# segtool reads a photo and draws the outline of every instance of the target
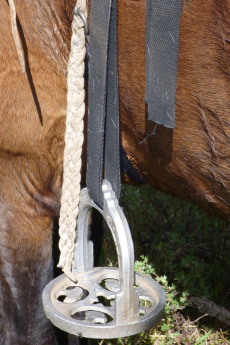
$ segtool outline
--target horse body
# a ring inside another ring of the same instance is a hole
[[[119,33],[120,51],[119,58],[120,64],[121,108],[123,144],[132,161],[149,183],[164,191],[194,202],[209,211],[227,219],[230,217],[229,201],[230,155],[230,120],[229,113],[230,105],[229,60],[230,56],[229,43],[229,36],[230,4],[227,0],[222,2],[193,0],[184,2],[181,30],[177,99],[176,130],[170,130],[147,120],[147,113],[145,99],[145,55],[146,51],[145,28],[145,1],[120,1],[120,18]]]
[[[42,309],[41,294],[44,287],[52,278],[53,265],[52,260],[52,238],[53,218],[59,214],[62,177],[62,170],[65,124],[66,92],[66,61],[68,57],[70,33],[70,27],[65,9],[45,2],[21,1],[16,2],[18,16],[22,29],[21,33],[24,45],[27,68],[27,74],[22,74],[12,36],[8,5],[6,1],[1,1],[1,12],[2,24],[0,30],[1,39],[0,88],[1,100],[0,125],[0,164],[1,168],[0,205],[1,218],[0,229],[1,236],[0,249],[0,344],[4,345],[35,344],[54,344],[53,330]],[[64,23],[68,23],[67,29],[60,34],[62,28],[57,28],[57,22],[61,18],[65,19]],[[40,34],[43,29],[44,37]],[[61,36],[63,43],[59,41]]]
[[[71,13],[75,5],[74,1],[31,1],[16,1],[20,32],[24,47],[28,73],[22,75],[11,31],[8,3],[1,0],[2,23],[0,27],[1,42],[0,59],[0,92],[1,98],[0,125],[0,209],[1,215],[0,234],[0,345],[32,344],[47,345],[54,344],[53,330],[43,313],[41,303],[42,288],[52,279],[52,236],[53,220],[59,211],[65,124],[66,94],[66,66],[69,52]],[[230,131],[228,114],[230,93],[228,64],[229,52],[228,26],[230,3],[225,1],[220,2],[195,0],[185,1],[182,21],[177,100],[177,125],[174,131],[162,127],[148,121],[145,100],[145,1],[120,0],[119,5],[119,54],[122,136],[123,145],[132,162],[148,182],[162,190],[190,200],[224,217],[229,219],[229,157],[230,153],[229,140]]]

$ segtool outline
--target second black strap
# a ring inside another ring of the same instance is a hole
[[[146,99],[148,106],[148,110],[149,120],[156,122],[157,124],[161,124],[169,128],[175,128],[176,98],[178,63],[178,59],[180,32],[180,22],[182,7],[182,0],[147,0],[147,14],[146,21],[147,29],[146,74]]]

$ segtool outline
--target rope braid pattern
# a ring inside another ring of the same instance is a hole
[[[74,251],[76,232],[76,226],[79,209],[79,201],[82,159],[81,158],[84,137],[83,132],[83,119],[85,112],[85,103],[84,74],[85,66],[84,61],[86,53],[84,26],[82,21],[78,15],[74,14],[72,25],[72,29],[71,50],[68,65],[67,88],[68,86],[67,97],[67,112],[65,140],[64,161],[63,183],[62,188],[61,206],[59,222],[59,231],[60,239],[59,243],[60,253],[60,257],[58,265],[71,280],[76,280],[72,272],[72,268],[74,263]],[[86,0],[78,0],[75,10],[79,8],[86,16]]]

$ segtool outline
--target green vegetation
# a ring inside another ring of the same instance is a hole
[[[190,204],[156,191],[149,186],[134,187],[130,186],[124,186],[121,202],[128,219],[134,242],[136,262],[136,270],[152,275],[154,279],[163,285],[167,294],[167,303],[165,313],[165,317],[156,328],[136,336],[108,341],[97,341],[101,345],[135,345],[139,344],[172,345],[201,345],[230,344],[230,335],[229,326],[189,306],[188,297],[193,296],[208,299],[218,305],[229,309],[230,303],[230,265],[229,261],[230,237],[230,226],[223,221],[206,214]],[[104,256],[114,263],[116,262],[116,254],[109,234],[105,239]]]

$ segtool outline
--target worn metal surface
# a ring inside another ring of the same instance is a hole
[[[134,273],[134,253],[132,240],[128,224],[122,210],[119,205],[109,182],[104,180],[103,187],[104,206],[103,210],[97,207],[89,197],[87,189],[82,189],[78,224],[75,257],[76,268],[74,272],[77,281],[72,281],[63,274],[48,284],[43,293],[43,304],[46,315],[56,326],[69,333],[80,336],[92,338],[114,338],[127,336],[141,332],[150,328],[158,322],[163,314],[165,302],[165,294],[161,286],[150,277],[139,273]],[[89,234],[90,210],[95,207],[103,216],[111,231],[117,249],[119,269],[113,268],[93,267],[93,244],[88,240]]]

